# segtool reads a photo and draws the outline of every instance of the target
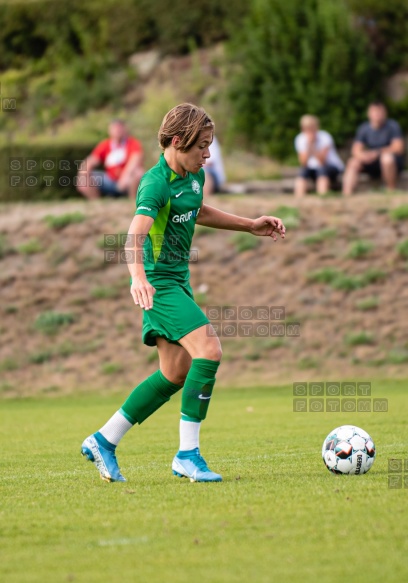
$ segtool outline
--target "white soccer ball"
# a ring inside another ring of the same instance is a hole
[[[330,432],[323,443],[322,452],[323,461],[328,470],[333,473],[355,475],[363,474],[369,471],[373,464],[375,459],[376,453],[375,445],[369,434],[362,429],[358,427],[350,425],[345,425],[337,428]]]

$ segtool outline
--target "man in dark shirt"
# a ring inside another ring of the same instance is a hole
[[[379,102],[374,102],[369,105],[368,112],[368,121],[359,126],[352,148],[351,157],[348,162],[343,179],[343,194],[347,196],[352,194],[356,186],[360,172],[368,173],[373,178],[382,178],[388,190],[394,190],[396,186],[397,174],[402,171],[404,164],[404,143],[402,131],[398,123],[392,119],[388,119],[386,106]]]

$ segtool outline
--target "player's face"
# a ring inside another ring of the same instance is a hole
[[[198,139],[191,149],[186,152],[177,151],[178,157],[178,161],[181,167],[187,172],[198,173],[199,171],[210,157],[209,147],[213,140],[213,132],[211,128],[205,129],[200,132]]]
[[[373,128],[378,128],[382,126],[386,120],[387,116],[387,112],[384,106],[380,105],[371,105],[368,110],[368,117],[371,124]]]

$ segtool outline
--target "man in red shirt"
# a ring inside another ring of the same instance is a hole
[[[116,198],[122,196],[127,196],[134,199],[141,178],[144,173],[143,164],[143,153],[141,144],[134,138],[128,136],[125,123],[121,120],[113,120],[109,125],[108,131],[109,137],[98,144],[88,157],[82,162],[77,179],[77,190],[88,199],[94,199],[103,196],[112,196]],[[96,171],[96,167],[101,166],[105,167],[103,171]]]

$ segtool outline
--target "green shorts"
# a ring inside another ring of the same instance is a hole
[[[156,292],[153,297],[153,309],[143,312],[143,322],[142,339],[145,344],[149,346],[156,346],[156,337],[164,337],[168,342],[176,343],[181,338],[192,331],[200,327],[209,323],[209,321],[207,317],[195,302],[192,290],[188,283],[181,284],[177,282],[172,282],[164,286],[152,284],[155,288]]]

